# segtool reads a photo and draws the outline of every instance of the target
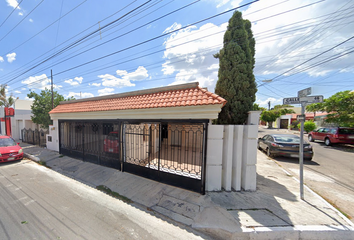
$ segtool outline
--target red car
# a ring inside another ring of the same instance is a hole
[[[104,141],[104,151],[108,153],[115,153],[115,154],[119,153],[119,135],[117,131],[115,132],[110,132]]]
[[[314,142],[316,140],[324,141],[325,145],[329,146],[329,145],[337,143],[350,144],[354,144],[354,128],[342,127],[323,127],[309,133],[308,135],[308,139],[310,142]]]
[[[23,151],[21,147],[20,148],[19,143],[16,143],[11,137],[7,136],[0,136],[0,162],[4,162],[20,160],[23,158]]]

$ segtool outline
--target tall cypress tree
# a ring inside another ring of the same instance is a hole
[[[255,102],[255,96],[257,89],[253,72],[255,61],[255,42],[251,28],[251,23],[247,20],[243,20],[241,12],[235,11],[232,17],[230,18],[227,30],[224,35],[223,46],[219,53],[215,54],[214,57],[219,58],[219,65],[218,80],[216,84],[215,93],[227,100],[227,104],[222,109],[216,122],[219,124],[243,124],[247,121],[248,111],[252,110],[253,103]]]

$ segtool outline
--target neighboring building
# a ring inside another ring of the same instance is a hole
[[[275,128],[286,129],[290,129],[292,125],[296,124],[298,123],[297,119],[297,115],[299,115],[302,113],[297,113],[296,111],[296,114],[288,114],[280,116],[276,121],[275,126]],[[307,121],[312,120],[316,123],[317,127],[323,126],[324,120],[328,114],[329,113],[323,112],[316,112],[315,114],[311,112],[312,113],[305,113],[306,122]]]
[[[11,136],[16,140],[18,140],[22,139],[21,134],[21,130],[25,128],[28,129],[32,128],[32,130],[36,129],[36,124],[34,124],[31,120],[31,106],[33,102],[34,101],[28,100],[22,100],[16,99],[14,105],[13,104],[14,112],[14,116],[10,117],[11,127]],[[5,125],[5,121],[1,121],[1,127],[0,134],[6,135]],[[2,106],[0,109],[0,117],[4,119],[4,109]]]

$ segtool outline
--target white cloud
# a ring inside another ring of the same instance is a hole
[[[223,6],[229,2],[231,0],[220,0],[222,1],[217,1],[218,3],[216,7],[219,8]]]
[[[75,77],[74,79],[70,79],[63,81],[71,85],[72,86],[77,86],[81,84],[83,79],[83,77]]]
[[[23,16],[23,13],[21,12],[18,13],[19,16]]]
[[[98,90],[98,92],[99,96],[108,95],[113,93],[114,92],[114,88],[103,88],[105,89]]]
[[[268,74],[280,74],[308,60],[338,44],[352,36],[352,29],[354,29],[354,18],[349,7],[345,7],[346,2],[341,2],[333,0],[329,0],[280,15],[269,18],[270,16],[313,3],[311,0],[298,0],[288,1],[278,0],[271,3],[267,1],[260,1],[251,5],[247,10],[243,12],[243,17],[252,21],[252,30],[256,40],[256,59],[255,74],[259,75]],[[349,42],[333,50],[328,52],[301,66],[288,73],[291,74],[303,69],[309,76],[324,76],[331,72],[340,69],[346,68],[349,62],[353,62],[354,58],[353,54],[347,56],[347,58],[339,58],[333,61],[306,70],[306,67],[326,59],[335,54],[342,53],[351,47]],[[267,9],[271,4],[276,6]],[[340,9],[340,14],[334,12]],[[341,16],[347,16],[345,19]]]
[[[11,63],[16,60],[16,53],[11,53],[6,55],[7,59],[8,62]]]
[[[73,98],[78,99],[85,98],[93,97],[95,96],[91,93],[87,93],[73,92],[69,92],[69,94],[65,95],[66,98],[75,97]]]
[[[167,33],[173,31],[182,27],[182,25],[175,22],[174,24],[173,24],[169,27],[164,30],[163,33]]]
[[[21,94],[21,91],[15,90],[17,91],[13,91],[16,92],[14,93]]]
[[[30,21],[32,24],[33,20],[34,19],[29,19],[29,23]]]
[[[130,82],[130,81],[125,79],[121,79],[109,74],[104,74],[106,75],[100,75],[97,77],[102,78],[102,85],[108,87],[116,87],[120,88],[125,87],[131,87],[136,85]]]
[[[8,5],[9,6],[13,8],[21,9],[19,6],[17,7],[18,3],[17,0],[6,0],[6,1]]]
[[[4,62],[3,56],[2,58],[0,55],[0,62]]]
[[[93,84],[89,83],[90,86],[94,86],[98,87],[101,86],[101,83],[91,83]]]
[[[283,99],[281,98],[278,99],[270,97],[271,98],[265,99],[267,100],[263,100],[257,99],[256,101],[257,105],[258,103],[260,107],[266,107],[264,108],[268,109],[268,102],[270,102],[271,106],[271,108],[275,106],[276,105],[282,105],[283,103]]]
[[[50,89],[51,87],[51,80],[45,75],[47,74],[41,74],[43,75],[36,76],[32,76],[23,81],[20,82],[23,84],[27,84],[27,87],[30,89],[37,89],[44,90],[45,88]],[[63,86],[54,84],[53,86],[55,89],[59,89]]]
[[[116,87],[120,88],[125,87],[132,87],[136,85],[131,81],[141,81],[147,79],[149,76],[148,71],[143,66],[139,66],[136,71],[128,73],[126,70],[117,70],[116,73],[118,77],[116,77],[110,74],[99,75],[98,77],[103,79],[102,80],[102,85],[106,87]]]
[[[198,29],[195,25],[172,34],[169,38],[167,38],[164,44],[166,48],[164,53],[165,63],[162,64],[162,70],[165,76],[166,75],[176,74],[174,84],[193,82],[198,81],[201,87],[208,87],[209,92],[214,90],[217,79],[217,74],[219,66],[218,59],[213,58],[213,54],[217,53],[222,47],[223,35],[227,25],[226,23],[217,26],[211,23],[207,23]],[[165,30],[176,28],[176,23]],[[181,45],[180,44],[191,41],[189,43]]]

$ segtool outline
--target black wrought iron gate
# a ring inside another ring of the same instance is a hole
[[[178,121],[144,120],[119,120],[115,121],[60,121],[60,153],[82,159],[94,163],[111,167],[175,186],[205,194],[206,137],[207,122],[202,120],[195,120],[187,122]]]

